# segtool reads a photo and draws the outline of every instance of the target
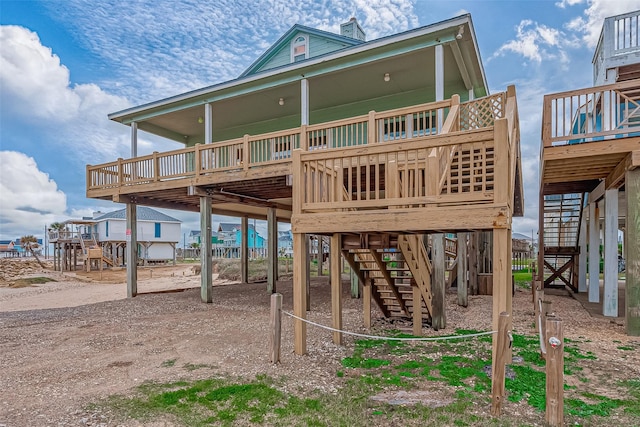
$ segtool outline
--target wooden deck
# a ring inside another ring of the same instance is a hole
[[[610,85],[582,89],[547,95],[544,97],[542,133],[541,173],[542,195],[590,192],[598,185],[601,179],[606,179],[606,188],[619,187],[623,184],[625,170],[640,166],[640,78]]]
[[[267,208],[276,208],[278,219],[289,220],[294,212],[295,195],[302,195],[296,229],[306,232],[330,233],[337,230],[333,224],[359,223],[346,232],[370,223],[359,231],[491,229],[498,217],[509,223],[511,211],[521,215],[521,195],[517,194],[515,203],[506,195],[520,191],[514,188],[519,155],[517,114],[514,94],[502,93],[460,104],[457,95],[448,100],[383,112],[372,111],[367,115],[226,141],[144,156],[87,167],[87,197],[198,212],[201,195],[211,196],[215,213],[265,218]],[[391,221],[381,230],[377,215],[384,216],[391,210],[408,214],[394,225]],[[441,215],[444,208],[452,215]]]

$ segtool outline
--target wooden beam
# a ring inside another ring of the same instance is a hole
[[[624,180],[625,176],[627,170],[631,168],[632,162],[632,153],[629,153],[623,160],[619,162],[615,168],[609,174],[605,180],[605,187],[607,190],[612,189],[616,189],[620,187],[624,184]]]
[[[316,213],[309,213],[302,215],[293,214],[291,222],[293,231],[302,233],[355,232],[411,232],[450,231],[488,229],[495,227],[504,227],[511,222],[511,214],[509,208],[505,205],[491,205],[457,206],[438,208],[395,209],[391,212],[387,211],[359,211]]]
[[[561,160],[582,157],[586,158],[607,155],[625,153],[633,151],[640,150],[640,137],[630,137],[632,138],[612,139],[584,144],[565,145],[552,147],[545,147],[542,154],[542,162],[546,162],[554,160]],[[585,159],[586,163],[589,160]]]
[[[211,303],[213,290],[212,281],[212,222],[211,218],[212,214],[212,203],[210,197],[200,197],[200,211],[201,245],[201,300],[206,303]]]
[[[331,266],[330,272],[331,282],[332,319],[333,328],[340,330],[342,329],[342,293],[341,264],[340,260],[341,252],[341,235],[336,233],[331,236],[330,248]],[[342,345],[342,333],[333,331],[333,342],[338,345]],[[317,260],[320,264],[321,259]],[[320,238],[318,243],[321,243]]]

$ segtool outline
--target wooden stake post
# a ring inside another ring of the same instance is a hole
[[[495,362],[492,369],[492,395],[491,416],[499,416],[501,413],[501,406],[504,399],[505,391],[505,369],[511,345],[511,341],[508,328],[509,324],[509,314],[506,312],[502,312],[499,317],[498,324],[497,340]]]
[[[547,342],[546,351],[546,404],[545,425],[552,427],[559,427],[563,426],[563,403],[564,339],[561,319],[553,316],[546,317],[546,336]]]
[[[281,335],[281,325],[282,303],[282,295],[274,292],[271,296],[270,325],[270,349],[269,353],[271,362],[275,364],[279,363],[280,359]]]

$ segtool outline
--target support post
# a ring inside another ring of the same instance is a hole
[[[470,234],[469,249],[469,263],[468,267],[469,271],[469,293],[472,295],[478,295],[478,250],[479,232],[473,232]]]
[[[467,307],[468,305],[467,269],[467,233],[457,233],[457,301],[459,306]]]
[[[579,238],[579,247],[580,253],[578,257],[578,292],[587,292],[587,286],[587,228],[588,224],[586,215],[583,208],[581,216],[581,220]]]
[[[626,334],[632,336],[640,336],[640,167],[635,169],[627,171],[625,179],[626,209],[626,231],[625,235],[626,271],[625,302],[626,300]]]
[[[372,294],[373,279],[368,279],[366,283],[363,283],[363,322],[365,328],[370,329],[371,327],[371,302]]]
[[[270,359],[273,364],[279,363],[280,359],[281,335],[281,326],[282,304],[282,295],[274,292],[271,296],[270,325]]]
[[[511,238],[511,229],[493,229],[493,294],[492,298],[493,302],[493,329],[498,330],[498,324],[501,313],[505,312],[509,315],[507,319],[511,318],[512,307],[511,302],[511,287],[512,283],[511,276],[511,259],[509,251],[509,241]],[[497,337],[494,334],[492,349],[493,349],[492,366],[495,372],[499,350]]]
[[[553,317],[547,317],[546,322],[546,351],[546,404],[545,425],[552,427],[560,427],[564,425],[563,420],[563,403],[564,365],[564,338],[561,318]]]
[[[305,243],[306,235],[302,233],[293,233],[293,304],[294,314],[301,319],[306,319],[307,303],[307,294],[305,285],[309,264],[304,261],[308,260],[306,256],[308,252],[307,247]],[[295,318],[294,323],[294,350],[296,355],[302,355],[306,353],[306,322]]]
[[[212,212],[212,202],[210,197],[206,196],[200,196],[200,203],[201,250],[201,300],[206,303],[212,303],[212,222],[211,218]]]
[[[268,243],[268,267],[267,276],[268,282],[267,289],[268,293],[272,293],[276,292],[276,287],[278,264],[278,240],[277,225],[276,208],[268,208],[267,213],[268,237],[267,235]]]
[[[241,255],[240,253],[241,261],[241,279],[242,283],[248,283],[249,279],[248,266],[249,260],[248,237],[248,217],[244,215],[241,219]]]
[[[304,249],[305,253],[303,258],[301,258],[299,262],[304,262],[306,266],[304,273],[304,280],[306,297],[305,300],[306,307],[306,311],[310,311],[310,272],[311,254],[310,235],[306,234],[304,236]]]
[[[413,330],[412,332],[414,336],[422,336],[422,295],[420,289],[416,284],[412,288],[412,292],[413,310],[412,314],[413,324]]]
[[[340,263],[341,251],[341,234],[335,233],[331,236],[330,247],[331,267],[330,271],[331,283],[332,319],[333,328],[340,330],[342,329],[342,286]],[[342,333],[333,331],[333,342],[338,345],[342,345]],[[321,243],[320,238],[318,243]]]
[[[137,296],[137,212],[137,205],[133,203],[126,203],[126,231],[127,269],[127,297],[130,298]]]
[[[492,395],[491,416],[500,416],[505,393],[505,366],[508,361],[509,350],[511,345],[509,334],[509,313],[503,312],[499,315],[497,334],[494,341],[497,341],[496,354],[494,356],[495,363],[492,370]]]
[[[446,283],[445,282],[445,259],[444,234],[438,233],[432,235],[432,308],[432,326],[435,331],[446,327],[445,298]]]
[[[600,259],[599,252],[599,245],[600,241],[599,236],[599,217],[597,203],[595,201],[589,205],[589,273],[588,296],[588,301],[598,303],[599,301],[599,263]]]
[[[609,189],[605,191],[605,217],[604,240],[604,286],[603,315],[609,317],[618,317],[618,210],[618,189]]]

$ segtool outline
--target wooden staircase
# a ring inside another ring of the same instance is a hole
[[[544,231],[544,287],[562,287],[566,285],[577,291],[577,258],[579,254],[579,236],[584,195],[580,194],[566,194],[548,195],[544,197],[543,213]]]
[[[431,305],[431,291],[430,284],[431,266],[421,235],[374,235],[354,236],[348,235],[343,237],[343,255],[363,285],[372,285],[371,294],[385,317],[400,319],[412,319],[416,304],[420,304],[423,321],[430,321]],[[414,300],[414,288],[419,290],[419,301]]]

